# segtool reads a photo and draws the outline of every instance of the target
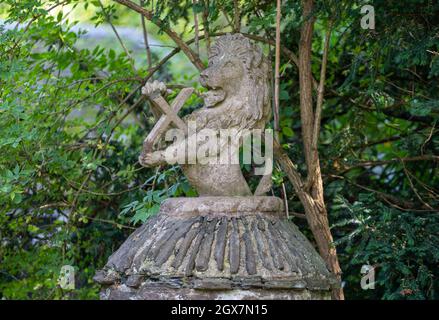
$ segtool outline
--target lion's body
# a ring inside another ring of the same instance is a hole
[[[224,100],[213,106],[206,106],[186,117],[184,121],[196,121],[197,131],[206,128],[215,130],[226,129],[237,129],[239,135],[244,130],[263,129],[270,116],[270,101],[269,68],[268,64],[259,48],[251,44],[249,40],[240,34],[227,35],[218,39],[210,54],[209,61],[209,66],[202,74],[204,85],[215,90],[226,90]],[[197,190],[200,195],[213,195],[217,196],[224,195],[244,196],[252,194],[242,174],[239,164],[195,164],[183,166],[183,170],[189,181]],[[225,69],[230,62],[242,63],[241,74]]]

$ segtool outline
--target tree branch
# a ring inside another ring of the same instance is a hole
[[[317,149],[320,130],[320,126],[322,110],[325,84],[327,63],[330,39],[332,30],[332,23],[330,22],[325,38],[325,42],[322,60],[321,70],[320,75],[320,79],[317,91],[317,99],[314,122],[312,135],[311,148],[311,156],[310,167],[308,171],[307,185],[308,189],[313,183],[316,177],[316,168],[318,161],[318,149]]]
[[[195,12],[195,7],[198,1],[199,0],[193,0],[193,5],[194,23],[195,41],[196,52],[199,56],[199,30],[198,15],[196,11]]]
[[[280,58],[280,32],[281,10],[281,1],[277,0],[276,21],[276,33],[275,56],[275,73],[274,96],[274,124],[275,138],[278,139],[279,129],[279,84],[280,76],[279,78]]]
[[[396,158],[388,160],[365,161],[359,162],[350,166],[345,167],[345,170],[341,173],[343,174],[353,169],[360,167],[376,166],[389,164],[402,161],[403,162],[427,161],[430,161],[439,162],[439,156],[431,155],[421,155],[419,156],[410,157],[402,158]]]
[[[416,209],[420,206],[418,204],[405,200],[396,197],[385,193],[359,184],[348,179],[343,176],[331,174],[327,176],[337,179],[343,180],[350,184],[359,188],[376,194],[380,199],[384,201],[391,206],[399,210],[405,211],[420,212],[427,212],[438,211],[436,210],[432,210],[427,207],[421,206],[425,209]]]
[[[148,68],[149,70],[152,66],[152,61],[151,52],[148,39],[148,35],[146,25],[145,18],[142,14],[141,16],[141,19],[143,35],[145,46],[146,54],[147,58]],[[144,7],[144,0],[140,0],[140,6]]]
[[[315,17],[313,16],[314,4],[314,0],[302,0],[302,18],[303,20],[299,45],[299,73],[300,95],[300,109],[302,129],[302,135],[305,157],[308,173],[308,177],[316,175],[310,188],[298,195],[305,208],[308,223],[317,243],[320,254],[333,274],[341,281],[341,270],[338,259],[336,249],[333,245],[333,238],[329,227],[329,223],[324,199],[323,188],[323,184],[318,156],[313,157],[313,131],[315,119],[313,107],[313,98],[312,94],[315,83],[312,73],[311,63],[312,47],[312,41]],[[343,289],[340,287],[332,289],[332,295],[334,299],[344,299]],[[305,191],[310,190],[310,194]]]
[[[234,5],[234,27],[234,31],[239,33],[240,31],[241,22],[240,17],[240,12],[239,1],[237,0],[235,0],[233,1]]]
[[[99,4],[106,19],[108,24],[109,24],[115,35],[122,48],[130,61],[132,66],[132,68],[135,72],[135,67],[134,60],[128,50],[120,36],[117,30],[111,21],[111,18],[107,11],[106,11],[104,6],[100,0],[98,0]]]
[[[305,157],[308,169],[310,168],[311,158],[312,131],[314,120],[312,88],[311,56],[311,51],[314,22],[314,18],[311,14],[313,9],[313,0],[302,0],[303,12],[303,17],[304,21],[301,30],[301,34],[299,46],[299,72],[300,94],[300,106],[302,126],[302,135],[305,152]]]
[[[174,31],[166,27],[162,20],[156,17],[154,17],[152,12],[143,8],[135,3],[129,0],[112,0],[139,13],[145,17],[145,18],[153,23],[163,30],[177,45],[185,54],[197,69],[201,71],[205,68],[204,64],[202,62],[199,57]]]
[[[206,47],[208,54],[210,51],[210,46],[209,27],[208,19],[209,13],[209,0],[205,0],[203,1],[204,5],[204,8],[202,16],[203,22],[204,31],[204,35],[206,43]]]
[[[430,125],[434,122],[434,118],[429,116],[425,116],[413,115],[411,113],[400,109],[407,102],[403,101],[400,101],[396,103],[389,107],[385,108],[378,109],[362,103],[358,102],[351,98],[347,98],[351,103],[360,108],[370,112],[375,112],[382,113],[390,117],[401,119],[413,122],[417,122],[424,123]],[[336,95],[342,98],[346,98],[335,91],[331,91]]]
[[[428,203],[424,201],[418,192],[411,179],[409,171],[407,169],[403,160],[401,160],[401,163],[403,167],[404,172],[409,182],[411,188],[418,199],[424,206],[428,208],[433,210],[433,209]]]

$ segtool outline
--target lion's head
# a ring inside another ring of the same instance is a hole
[[[228,34],[218,38],[216,42],[212,47],[209,56],[209,65],[200,75],[200,83],[210,90],[205,97],[205,102],[207,107],[211,107],[224,100],[228,101],[232,104],[235,102],[241,102],[237,110],[238,114],[233,115],[235,124],[242,128],[253,128],[258,127],[263,128],[270,117],[270,70],[269,63],[259,47],[252,44],[249,39],[240,34]]]

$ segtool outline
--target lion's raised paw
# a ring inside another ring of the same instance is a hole
[[[141,90],[142,94],[149,97],[160,94],[165,93],[166,93],[167,89],[165,83],[156,80],[152,82],[147,82],[142,88]]]

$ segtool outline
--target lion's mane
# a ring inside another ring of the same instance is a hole
[[[186,120],[197,121],[197,129],[208,128],[216,129],[225,128],[236,128],[240,130],[247,129],[263,129],[271,114],[270,97],[271,97],[270,82],[270,66],[268,61],[259,47],[251,43],[250,40],[241,34],[228,34],[218,38],[216,42],[211,48],[209,59],[209,65],[219,65],[220,59],[226,59],[231,56],[239,57],[243,63],[246,74],[245,81],[249,82],[241,87],[242,92],[238,95],[243,98],[244,103],[237,103],[231,99],[225,98],[223,105],[225,104],[227,110],[216,110],[216,108],[203,108],[193,113]]]

